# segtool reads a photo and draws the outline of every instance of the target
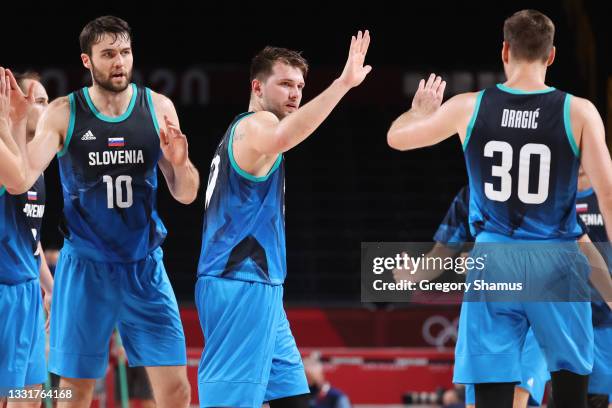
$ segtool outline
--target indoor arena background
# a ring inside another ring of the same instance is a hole
[[[17,70],[31,69],[40,72],[51,99],[90,83],[89,73],[81,66],[78,35],[86,22],[100,15],[113,14],[123,18],[132,26],[135,68],[134,81],[171,97],[177,109],[183,132],[188,136],[191,159],[200,172],[202,184],[197,201],[186,207],[172,200],[165,183],[160,181],[159,212],[169,232],[163,247],[166,267],[181,307],[190,355],[190,377],[193,381],[203,341],[193,301],[207,176],[213,152],[233,117],[247,109],[249,94],[248,70],[251,57],[267,44],[301,50],[311,65],[304,93],[303,104],[324,89],[343,69],[351,35],[360,29],[370,29],[372,40],[366,61],[374,69],[361,86],[352,90],[311,138],[286,154],[286,217],[288,273],[285,288],[285,304],[294,335],[304,355],[319,352],[329,381],[345,391],[355,405],[400,404],[417,394],[450,387],[458,306],[420,306],[412,304],[365,304],[360,302],[360,243],[367,241],[430,241],[452,198],[468,179],[458,138],[452,138],[435,147],[404,153],[391,150],[386,144],[386,131],[393,118],[408,108],[419,80],[434,71],[448,81],[445,99],[459,92],[474,91],[504,80],[500,56],[503,19],[522,8],[535,8],[547,14],[556,24],[557,59],[548,72],[548,84],[593,101],[606,122],[609,145],[612,126],[611,30],[605,2],[568,0],[549,2],[395,2],[327,4],[305,2],[230,4],[222,7],[203,4],[181,8],[152,5],[83,6],[83,10],[37,10],[34,4],[0,27],[2,63]],[[62,237],[57,228],[62,206],[56,162],[45,173],[48,194],[42,238],[44,248],[61,248]],[[192,383],[194,404],[197,400],[196,385]]]

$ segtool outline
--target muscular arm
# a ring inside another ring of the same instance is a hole
[[[23,102],[29,102],[20,91],[10,70],[6,70],[0,66],[0,186],[4,186],[9,190],[23,183],[27,175],[27,162],[25,156],[26,124],[27,121],[25,113],[28,105]]]
[[[475,107],[477,97],[477,93],[468,93],[457,95],[453,97],[433,111],[429,108],[419,107],[419,98],[424,99],[420,103],[440,103],[443,95],[419,89],[413,102],[413,107],[395,120],[388,131],[387,140],[390,147],[397,150],[407,150],[434,145],[457,133],[458,133],[462,142],[465,138],[467,126]]]
[[[45,293],[46,294],[52,294],[53,290],[53,277],[48,266],[42,246],[39,241],[38,248],[37,252],[41,259],[40,270],[39,268],[40,276],[40,280],[41,286]]]
[[[571,99],[570,112],[573,133],[579,137],[578,143],[581,147],[581,162],[586,173],[592,184],[598,198],[599,207],[604,219],[608,237],[612,237],[612,161],[605,142],[605,131],[601,117],[593,104],[585,99],[575,97]]]
[[[179,162],[172,162],[165,156],[169,153],[162,148],[163,154],[159,162],[159,166],[165,178],[170,191],[173,197],[178,201],[184,204],[190,204],[196,199],[199,186],[199,173],[188,157],[187,142],[185,136],[181,134],[180,136],[174,136],[182,140],[171,141],[171,143],[176,143],[176,148],[184,149],[184,159]],[[158,93],[151,92],[156,118],[161,129],[169,138],[173,138],[173,131],[168,128],[167,118],[179,128],[179,119],[175,107],[170,99]],[[164,144],[163,140],[160,140],[160,144]]]
[[[50,324],[50,319],[51,305],[53,293],[54,280],[47,263],[43,249],[41,244],[39,241],[38,245],[37,254],[40,256],[41,260],[39,271],[40,275],[40,284],[44,292],[44,296],[43,303],[47,316],[45,325],[47,333],[49,332]]]
[[[232,151],[238,165],[253,174],[258,175],[269,168],[278,155],[289,150],[302,142],[316,130],[350,89],[361,84],[372,68],[364,63],[370,41],[369,31],[362,35],[360,31],[356,37],[352,37],[348,58],[342,73],[329,87],[311,101],[281,120],[270,112],[260,111],[242,120],[237,126]]]
[[[350,87],[336,79],[328,88],[312,100],[293,113],[280,120],[272,113],[263,111],[255,113],[240,122],[236,129],[237,133],[245,133],[244,143],[236,144],[236,149],[249,148],[262,155],[275,155],[289,150],[302,142],[316,130],[329,115],[345,94],[349,91]]]
[[[9,191],[25,183],[27,170],[26,168],[27,162],[15,139],[22,139],[23,144],[25,144],[25,135],[26,131],[25,122],[20,126],[12,126],[12,130],[7,120],[0,119],[0,185],[6,187]],[[16,138],[12,137],[15,131],[17,131]]]
[[[70,108],[67,96],[57,99],[50,104],[44,112],[38,123],[34,139],[27,144],[27,179],[17,187],[8,190],[13,194],[21,194],[27,191],[35,182],[42,173],[48,166],[56,153],[62,149],[66,135],[70,114]]]

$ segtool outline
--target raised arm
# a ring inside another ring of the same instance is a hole
[[[157,122],[159,126],[160,145],[163,155],[159,162],[159,166],[165,178],[170,191],[173,197],[178,201],[184,204],[190,204],[196,199],[199,186],[199,173],[188,157],[188,144],[186,136],[180,131],[178,115],[175,108],[171,100],[163,95],[151,91],[151,97],[154,107]]]
[[[390,147],[397,150],[407,150],[434,145],[457,133],[463,142],[465,137],[466,129],[476,103],[477,93],[469,93],[457,95],[441,105],[446,84],[441,77],[431,74],[427,81],[421,80],[412,102],[412,107],[393,122],[387,134],[387,140]]]
[[[361,84],[372,68],[364,63],[370,41],[370,36],[367,30],[364,35],[360,30],[356,37],[352,36],[348,57],[342,74],[325,90],[309,102],[281,120],[269,112],[261,111],[247,117],[237,125],[234,147],[235,156],[240,157],[239,162],[249,169],[252,163],[245,163],[244,161],[257,161],[263,155],[275,155],[289,150],[302,142],[316,130],[350,89]],[[245,154],[244,150],[253,152],[256,154]]]
[[[11,191],[25,182],[27,176],[26,143],[26,126],[28,105],[33,103],[32,90],[31,86],[27,96],[23,95],[10,70],[0,67],[0,185]]]
[[[27,156],[28,168],[26,181],[18,187],[8,190],[13,194],[21,194],[25,192],[32,186],[49,164],[55,155],[62,150],[69,125],[70,113],[70,105],[68,97],[62,97],[55,100],[46,108],[37,125],[35,136],[27,145]]]

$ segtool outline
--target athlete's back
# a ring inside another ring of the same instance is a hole
[[[83,88],[69,95],[70,107],[70,120],[64,148],[58,155],[63,192],[67,242],[81,255],[94,260],[116,262],[128,262],[142,259],[161,244],[166,234],[165,228],[156,212],[157,166],[161,154],[159,144],[157,120],[152,106],[150,90],[132,85],[133,95],[126,112],[118,117],[107,117],[99,112],[92,102],[87,88]]]
[[[277,284],[283,283],[286,273],[284,216],[284,166],[281,154],[267,175],[262,177],[255,177],[240,169],[233,157],[232,146],[234,131],[237,123],[251,113],[244,113],[235,118],[226,132],[217,149],[211,166],[206,194],[206,211],[204,217],[202,244],[197,276],[215,276],[240,280]]]
[[[518,239],[540,240],[553,239],[573,240],[580,235],[581,230],[576,221],[575,205],[579,162],[579,151],[572,134],[569,113],[571,95],[553,88],[532,92],[518,91],[499,84],[480,92],[466,135],[464,150],[470,182],[471,195],[470,206],[470,221],[472,232],[475,236],[484,231],[503,235]]]

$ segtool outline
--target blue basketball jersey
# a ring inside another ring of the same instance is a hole
[[[3,185],[0,189],[0,284],[5,284],[12,285],[25,282],[37,278],[39,274],[38,262],[34,256],[33,248],[35,243],[27,217],[23,210],[23,207],[20,196],[14,196],[7,193]]]
[[[470,193],[469,186],[464,186],[457,194],[453,200],[443,220],[439,226],[433,238],[434,241],[448,246],[457,247],[457,250],[466,243],[475,241],[470,232],[469,223],[469,211]]]
[[[157,176],[157,165],[161,155],[158,134],[159,129],[153,107],[149,90],[132,84],[132,97],[126,112],[118,117],[107,117],[97,110],[91,99],[87,88],[83,88],[69,95],[70,107],[70,120],[64,148],[58,155],[59,164],[64,200],[64,216],[66,240],[80,256],[97,261],[118,262],[129,262],[143,259],[161,244],[166,235],[166,230],[157,213],[156,206]]]
[[[18,196],[22,211],[25,215],[33,237],[33,252],[36,253],[38,249],[38,244],[40,240],[40,236],[42,223],[42,218],[44,214],[46,194],[44,179],[44,175],[41,175],[30,189],[26,192]]]
[[[529,92],[515,90],[500,84],[479,92],[474,112],[467,129],[464,150],[471,192],[470,207],[470,228],[474,236],[483,231],[505,235],[516,239],[539,240],[555,239],[572,240],[581,235],[581,229],[577,223],[575,208],[579,154],[571,129],[569,113],[571,95],[553,88],[541,91]]]
[[[253,112],[238,115],[232,122],[218,146],[211,166],[206,193],[206,208],[204,216],[201,251],[198,269],[198,276],[212,276],[272,284],[282,284],[286,275],[285,233],[284,224],[284,169],[283,158],[280,154],[267,176],[257,177],[253,176],[240,169],[233,157],[232,145],[235,128],[239,121]]]
[[[576,211],[581,218],[587,229],[586,231],[606,262],[609,269],[612,268],[612,247],[606,232],[603,216],[600,211],[597,197],[592,189],[577,192]],[[598,327],[612,327],[612,312],[604,301],[596,301],[592,303],[592,312],[593,324]],[[597,293],[595,298],[602,299]]]

